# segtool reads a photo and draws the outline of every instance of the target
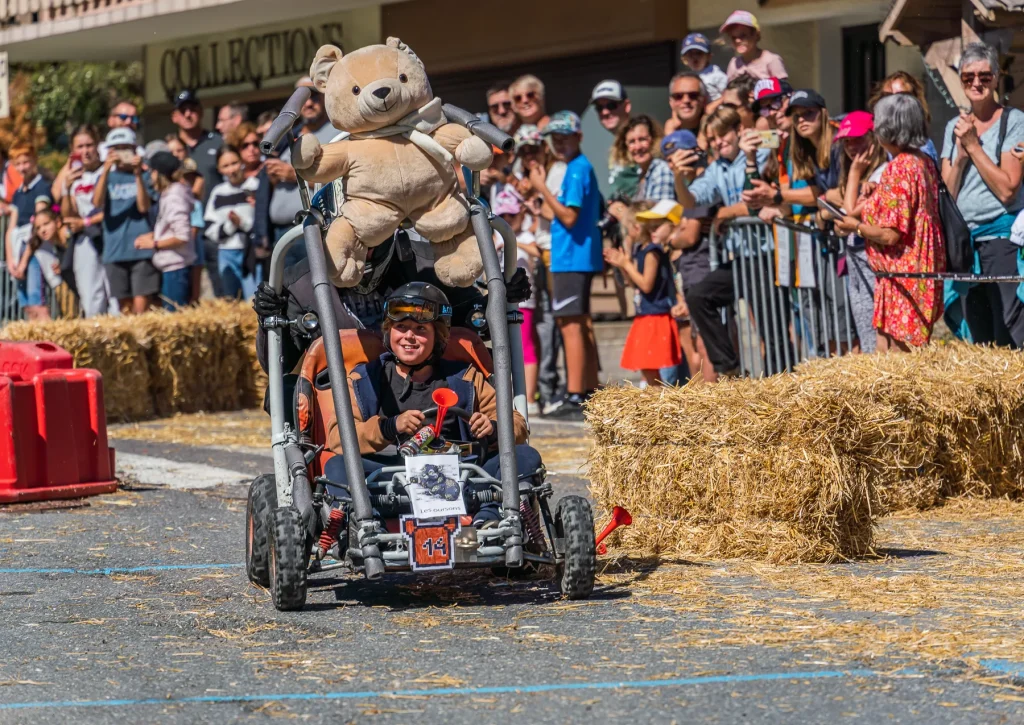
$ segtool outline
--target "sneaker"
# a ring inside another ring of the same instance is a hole
[[[564,400],[560,400],[548,402],[543,404],[541,411],[541,416],[548,416],[555,412],[562,404]]]
[[[527,412],[529,416],[534,417],[541,415],[541,410],[540,405],[536,402],[529,402],[527,405]]]
[[[583,396],[576,394],[572,394],[566,396],[559,404],[557,408],[553,410],[548,414],[550,417],[567,420],[580,421],[584,421],[583,410],[583,404],[584,400]]]

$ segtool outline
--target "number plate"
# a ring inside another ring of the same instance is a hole
[[[458,517],[452,517],[439,520],[419,521],[413,516],[402,516],[401,525],[410,553],[410,564],[413,571],[437,570],[452,569],[455,561],[454,552],[455,539],[460,527]]]

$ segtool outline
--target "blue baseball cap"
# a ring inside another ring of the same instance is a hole
[[[696,136],[690,131],[686,130],[679,130],[669,134],[662,139],[660,146],[661,156],[666,159],[673,153],[678,150],[688,150],[697,148],[698,144]]]
[[[581,132],[581,122],[579,116],[575,113],[571,111],[560,111],[551,115],[549,122],[546,127],[542,130],[542,135],[554,135],[552,134],[567,135],[576,134]]]
[[[706,36],[700,33],[695,32],[687,35],[683,41],[682,45],[681,56],[691,50],[696,50],[705,53],[710,53],[710,43]]]

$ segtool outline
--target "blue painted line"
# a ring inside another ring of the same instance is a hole
[[[244,563],[222,563],[220,564],[190,564],[168,565],[153,565],[134,567],[117,567],[87,570],[70,568],[0,568],[0,574],[66,574],[89,575],[104,575],[158,571],[217,569],[244,567]]]
[[[768,673],[745,675],[727,675],[657,680],[619,681],[588,683],[559,683],[523,686],[473,687],[321,693],[287,693],[258,695],[212,696],[79,701],[49,701],[0,704],[0,710],[31,709],[55,709],[138,706],[148,705],[221,704],[276,701],[317,701],[363,699],[387,697],[411,697],[496,694],[530,694],[565,691],[620,689],[645,689],[727,683],[731,684],[755,682],[880,676],[878,672],[866,668],[844,671],[835,670]]]
[[[1024,678],[1024,662],[1016,662],[1008,660],[990,659],[986,659],[979,662],[984,668],[1014,677],[1019,678]]]

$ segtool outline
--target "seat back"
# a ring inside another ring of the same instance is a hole
[[[326,446],[328,425],[335,413],[330,381],[323,375],[327,370],[327,360],[322,338],[317,338],[309,348],[303,360],[296,390],[296,419],[301,442]],[[476,333],[466,328],[453,327],[443,358],[473,365],[488,375],[493,374],[493,359],[490,351]],[[338,331],[346,370],[350,373],[354,367],[380,357],[385,351],[380,333],[367,330],[346,330]],[[335,453],[325,448],[314,460],[311,473],[314,477],[322,475],[324,465]]]

